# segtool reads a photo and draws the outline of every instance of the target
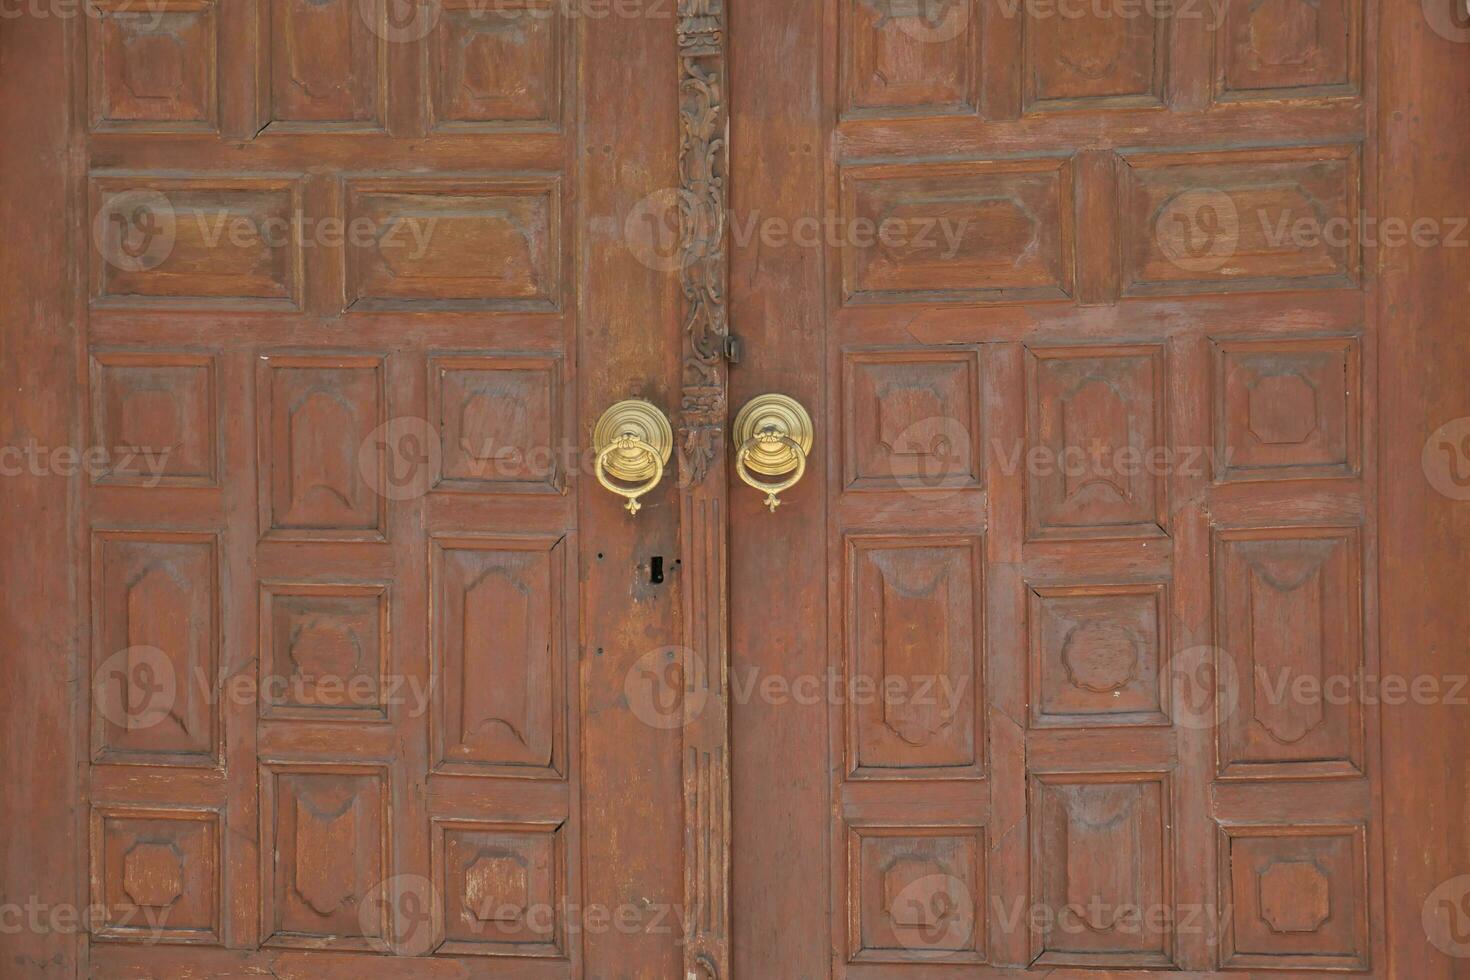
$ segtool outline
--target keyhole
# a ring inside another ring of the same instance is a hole
[[[663,556],[653,556],[650,561],[650,583],[656,585],[664,583]]]

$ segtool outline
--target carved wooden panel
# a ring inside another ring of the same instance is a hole
[[[447,537],[433,538],[432,571],[434,708],[434,756],[439,769],[484,775],[558,776],[564,751],[564,556],[563,538]]]
[[[219,720],[216,694],[219,630],[217,541],[211,532],[99,530],[92,537],[92,727],[94,760],[213,767],[219,758]]]
[[[385,935],[389,904],[375,899],[389,871],[389,793],[386,767],[369,765],[264,762],[261,769],[262,939],[267,945],[355,949],[374,948]]]
[[[448,0],[434,31],[428,35],[429,52],[427,82],[434,125],[441,130],[557,130],[562,118],[562,77],[564,26],[557,4],[530,0],[515,0],[488,5],[470,0]]]
[[[302,293],[303,263],[296,220],[301,204],[299,183],[286,179],[205,177],[193,178],[129,177],[107,176],[92,179],[93,298],[107,305],[197,305],[281,309],[297,308]]]
[[[910,490],[979,488],[981,481],[979,363],[975,351],[946,351],[893,350],[849,352],[844,359],[844,477],[847,490]]]
[[[1355,95],[1360,83],[1362,55],[1362,5],[1356,0],[1233,0],[1225,6],[1225,20],[1216,34],[1215,95],[1221,101],[1304,98]]]
[[[566,844],[561,823],[504,823],[455,819],[434,820],[432,847],[437,902],[439,954],[565,957]]]
[[[1038,966],[1169,967],[1173,960],[1173,875],[1170,777],[1162,772],[1090,772],[1086,773],[1033,773],[1030,778],[1033,899],[1044,912],[1032,937]]]
[[[93,448],[104,453],[104,465],[92,473],[95,483],[137,486],[216,486],[219,474],[219,409],[217,399],[215,358],[207,354],[122,351],[93,351],[91,366]]]
[[[847,711],[849,769],[854,778],[978,777],[984,764],[982,665],[984,657],[980,538],[968,536],[928,536],[900,537],[854,536],[848,540],[848,689],[854,692]]]
[[[848,960],[857,963],[912,963],[934,961],[949,963],[980,963],[985,961],[987,892],[985,831],[979,827],[917,827],[852,825],[848,834]]]
[[[1029,593],[1031,667],[1031,724],[1038,727],[1072,727],[1168,724],[1169,685],[1161,682],[1168,650],[1168,611],[1165,586],[1160,582],[1131,585],[1034,586]]]
[[[1360,534],[1356,527],[1298,527],[1217,530],[1214,543],[1217,646],[1232,660],[1235,695],[1228,697],[1218,729],[1220,770],[1223,778],[1289,778],[1360,775],[1362,762],[1361,672],[1363,668],[1363,590]]]
[[[271,121],[286,128],[357,127],[381,125],[387,89],[386,50],[388,31],[376,29],[377,5],[369,0],[269,0]]]
[[[89,923],[95,937],[143,942],[217,943],[222,942],[219,814],[216,810],[183,808],[138,808],[106,805],[94,807],[91,816],[91,899],[95,917]]]
[[[441,468],[435,483],[436,489],[475,492],[534,493],[562,492],[564,480],[561,370],[558,358],[466,355],[430,358],[429,420],[441,439]]]
[[[1353,286],[1361,275],[1359,157],[1355,146],[1320,147],[1125,156],[1121,211],[1124,292],[1131,295],[1261,289]]]
[[[170,131],[211,131],[218,122],[216,5],[204,0],[101,0],[86,7],[86,21],[91,60],[88,75],[91,126],[97,130]]]
[[[988,302],[1067,297],[1072,289],[1074,242],[1071,163],[1065,159],[1041,159],[932,164],[867,165],[842,168],[841,177],[842,210],[841,273],[843,296],[848,303],[957,301]]]
[[[841,90],[844,113],[849,116],[894,116],[918,114],[974,114],[978,105],[980,21],[974,0],[928,4],[891,0],[843,0],[841,11]]]
[[[1305,824],[1290,826],[1262,825],[1222,825],[1219,835],[1221,965],[1230,969],[1366,970],[1370,968],[1368,922],[1367,862],[1364,825]]]
[[[1028,450],[1025,459],[1027,490],[1027,531],[1032,538],[1075,538],[1156,536],[1166,533],[1166,451],[1163,350],[1157,346],[1133,346],[1029,349],[1027,395]]]
[[[260,529],[264,537],[324,540],[383,540],[386,533],[386,498],[380,492],[381,453],[374,452],[369,440],[386,418],[382,359],[375,356],[301,355],[272,354],[259,357],[257,380],[260,488]]]
[[[372,241],[352,241],[348,249],[348,306],[387,307],[469,308],[502,311],[551,311],[559,308],[561,271],[559,183],[555,177],[507,179],[354,178],[347,182],[347,220],[373,228]]]
[[[1131,8],[1133,16],[1099,4],[1032,4],[1026,6],[1023,99],[1028,110],[1133,108],[1163,106],[1170,18],[1154,15],[1155,8],[1146,4]]]
[[[388,719],[390,649],[388,586],[381,584],[322,584],[267,582],[261,584],[260,640],[261,714],[269,718],[383,721]]]
[[[1217,478],[1223,480],[1267,480],[1354,476],[1360,471],[1361,387],[1359,342],[1352,338],[1214,342],[1216,459],[1221,462]]]

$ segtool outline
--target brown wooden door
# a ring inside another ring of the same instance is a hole
[[[1463,534],[1435,430],[1464,412],[1462,342],[1447,343],[1442,310],[1464,281],[1463,188],[1443,166],[1467,159],[1461,138],[1442,129],[1464,105],[1465,61],[1449,6],[1398,3],[1098,4],[732,2],[732,322],[745,356],[731,375],[732,408],[768,391],[794,396],[814,414],[817,446],[805,476],[773,515],[737,480],[731,490],[735,969],[740,976],[957,977],[1059,969],[1348,972],[1407,977],[1462,976],[1463,752],[1455,605],[1429,581],[1462,565],[1448,538]]]
[[[622,680],[640,655],[675,636],[677,593],[649,569],[678,555],[674,480],[657,489],[636,521],[595,484],[581,448],[604,407],[633,396],[676,411],[678,313],[670,278],[613,234],[642,197],[675,181],[675,86],[647,86],[654,65],[675,66],[673,16],[586,16],[548,2],[398,4],[376,0],[171,0],[25,12],[3,23],[5,211],[15,238],[5,257],[6,445],[31,454],[9,471],[7,743],[32,748],[6,785],[5,903],[40,905],[40,925],[7,928],[4,976],[677,976],[682,825],[678,735],[645,726],[624,706]]]
[[[3,609],[0,973],[7,977],[960,977],[1063,970],[1348,973],[1421,979],[1464,975],[1469,949],[1461,549],[1467,542],[1463,301],[1468,31],[1451,0],[1174,5],[870,0],[603,3],[356,0],[110,0],[31,7],[0,19],[0,137]],[[797,398],[817,423],[806,475],[772,510],[736,477],[729,421],[746,400],[772,391]],[[589,444],[604,407],[646,398],[674,422],[678,459],[635,516],[597,485]]]

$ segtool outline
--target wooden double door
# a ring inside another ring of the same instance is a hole
[[[1461,977],[1470,947],[1462,671],[1465,419],[1463,301],[1470,54],[1450,0],[1274,0],[1160,4],[953,0],[101,0],[26,9],[0,23],[5,569],[0,947],[5,977],[938,978],[1071,970]],[[801,478],[773,505],[742,477],[732,419],[752,397],[794,398],[815,423]],[[596,422],[624,399],[642,399],[670,420],[674,451],[636,514],[600,484]]]

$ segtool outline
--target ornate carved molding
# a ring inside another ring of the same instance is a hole
[[[680,458],[683,639],[687,650],[683,739],[684,853],[684,899],[689,930],[684,947],[684,980],[723,980],[730,977],[730,798],[728,684],[727,549],[725,427],[728,420],[726,352],[729,335],[726,302],[727,256],[726,232],[728,153],[728,114],[724,0],[679,0],[678,38],[680,137],[680,277],[684,303],[684,342],[678,450]]]

